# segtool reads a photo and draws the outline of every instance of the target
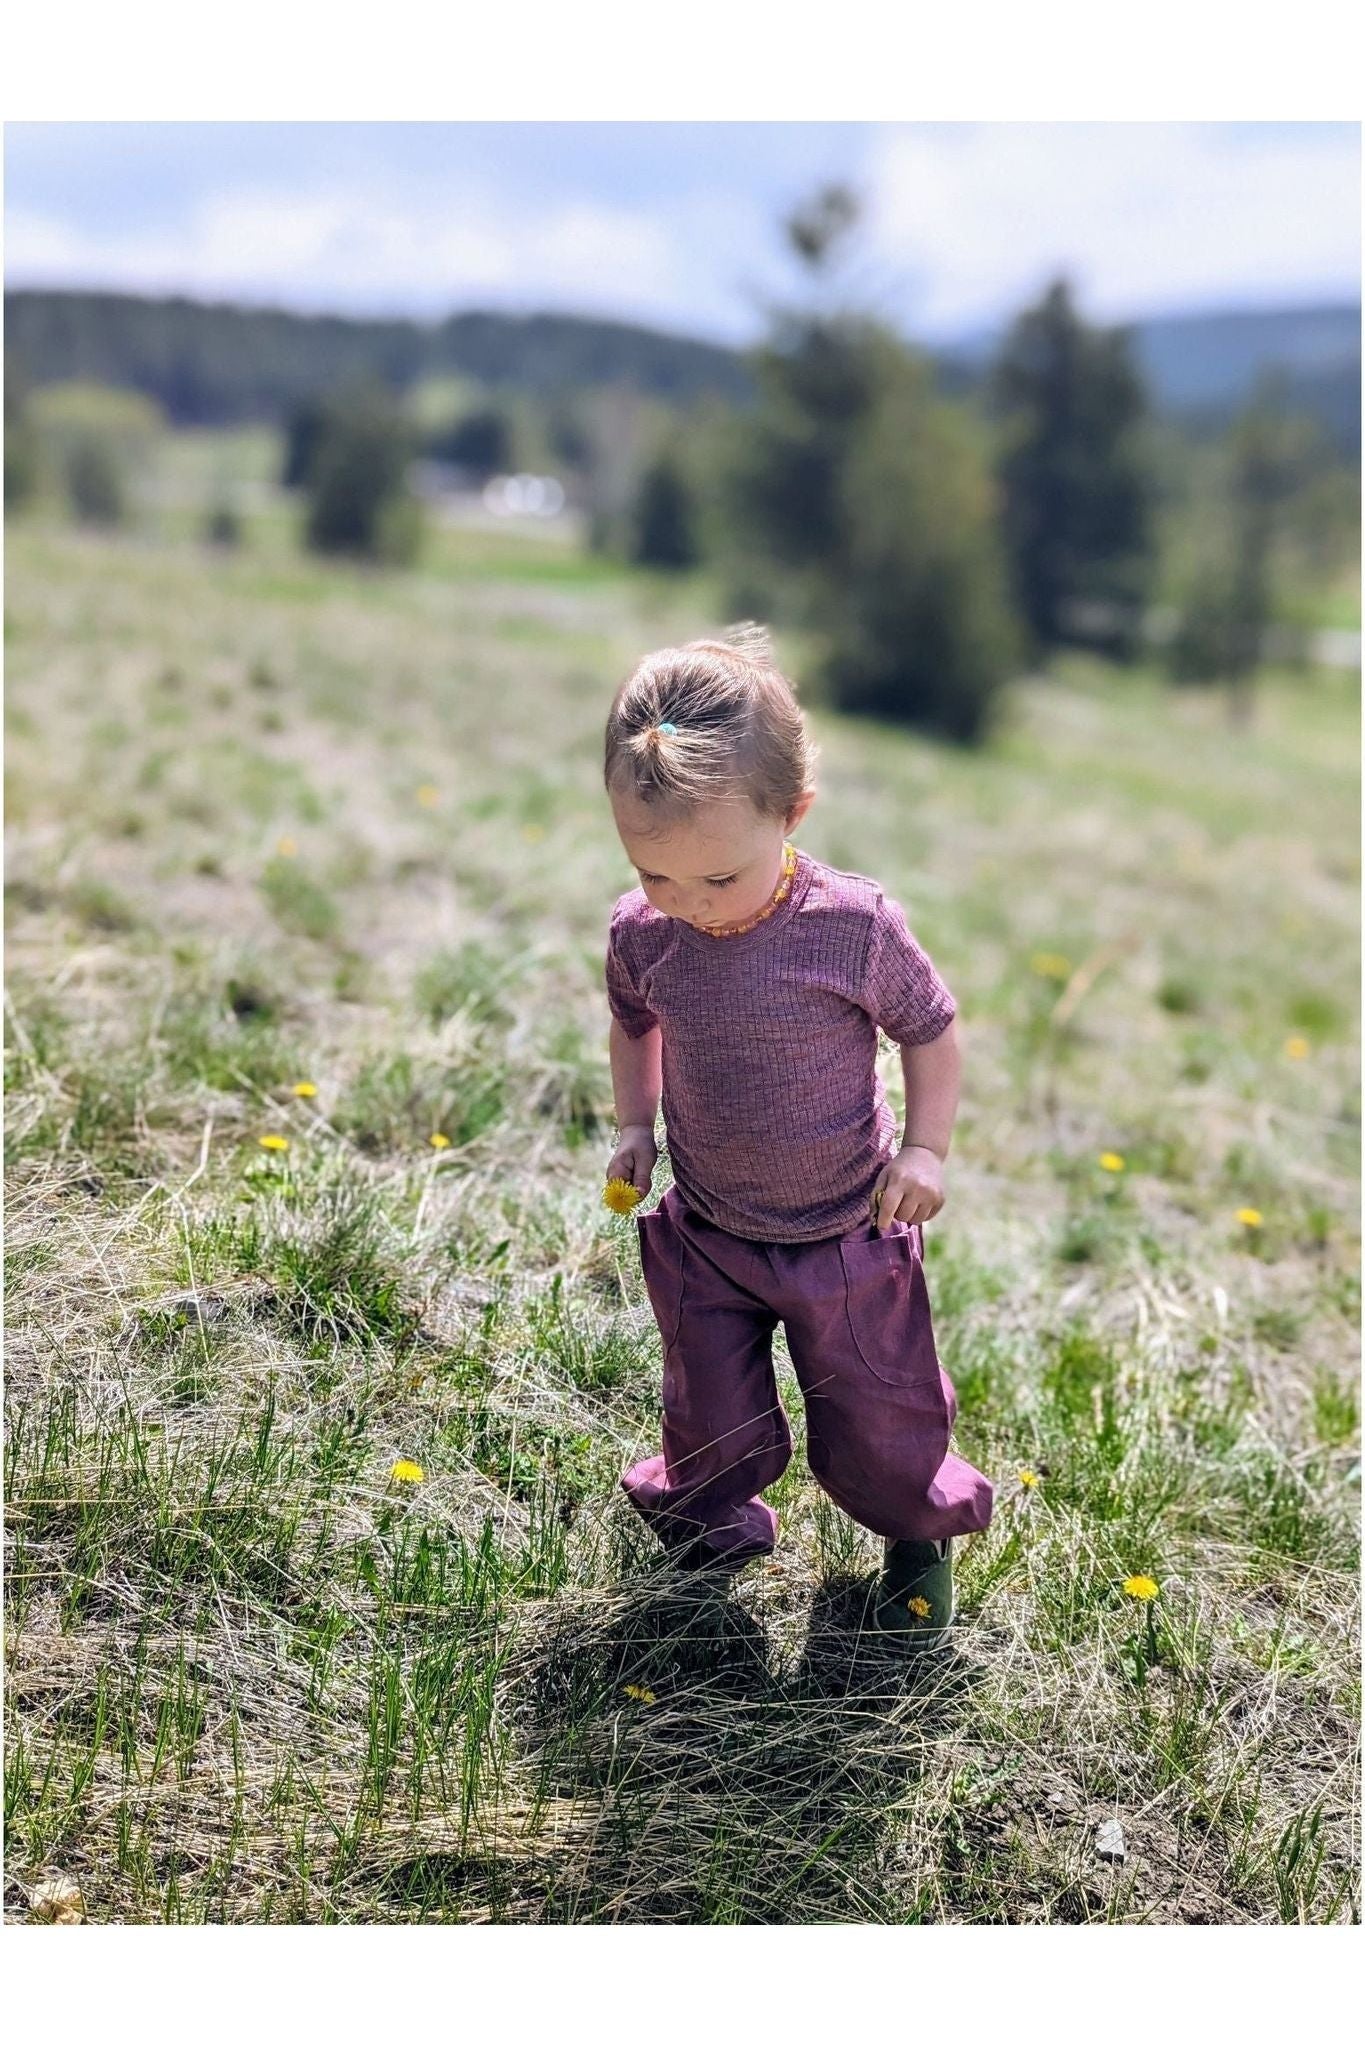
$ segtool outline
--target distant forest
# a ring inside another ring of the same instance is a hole
[[[156,400],[177,425],[213,425],[282,420],[303,400],[365,375],[401,392],[426,377],[460,373],[487,387],[540,395],[621,385],[676,405],[710,394],[743,403],[753,392],[743,355],[712,343],[620,322],[558,314],[457,313],[438,323],[366,319],[97,292],[18,290],[6,294],[6,346],[32,384],[79,379],[140,390]],[[1342,453],[1354,454],[1360,447],[1360,307],[1327,306],[1185,315],[1134,323],[1135,352],[1158,409],[1199,429],[1217,430],[1247,401],[1260,374],[1278,370],[1294,407],[1313,416]],[[944,387],[967,392],[984,373],[997,337],[984,334],[939,357],[938,368]]]
[[[6,352],[17,357],[30,384],[80,380],[139,390],[157,401],[179,425],[222,425],[284,418],[299,402],[355,378],[372,377],[400,392],[425,377],[457,373],[488,385],[540,394],[624,384],[673,403],[710,393],[743,400],[751,386],[741,357],[724,347],[623,323],[553,314],[518,316],[472,311],[427,326],[410,320],[375,320],[91,292],[15,291],[5,296]]]

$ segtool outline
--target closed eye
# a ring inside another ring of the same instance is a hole
[[[722,888],[733,884],[738,879],[737,875],[733,874],[723,878],[708,879],[706,886]],[[641,880],[651,884],[663,881],[665,877],[641,872]]]

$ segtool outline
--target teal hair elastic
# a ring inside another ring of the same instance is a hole
[[[659,724],[658,729],[661,732],[675,737],[679,729],[675,724],[669,721],[665,721]]]

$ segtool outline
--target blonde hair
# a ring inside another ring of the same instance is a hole
[[[617,692],[606,724],[604,778],[609,794],[628,794],[671,820],[708,800],[744,792],[760,814],[785,818],[801,796],[813,790],[818,749],[809,737],[792,686],[776,664],[767,630],[751,621],[729,627],[715,637],[659,649],[643,657]],[[672,723],[675,733],[659,729]]]

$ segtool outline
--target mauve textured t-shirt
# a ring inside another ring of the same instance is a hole
[[[867,876],[835,869],[799,849],[792,887],[777,909],[747,932],[717,939],[653,908],[639,886],[619,898],[612,913],[605,974],[610,1009],[630,1037],[662,1032],[662,1110],[674,1180],[682,1199],[704,1218],[735,1235],[766,1242],[798,1242],[848,1234],[869,1220],[870,1195],[880,1169],[897,1149],[896,1120],[876,1066],[879,1028],[898,1045],[937,1039],[957,1012],[954,998],[910,930],[902,907]]]

